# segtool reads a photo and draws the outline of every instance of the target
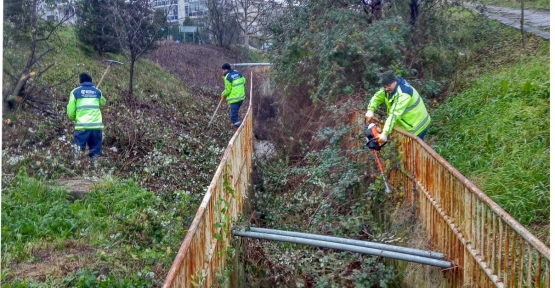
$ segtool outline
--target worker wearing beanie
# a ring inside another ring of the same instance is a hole
[[[102,116],[100,108],[106,104],[106,100],[103,96],[101,91],[94,86],[92,82],[92,77],[86,73],[80,73],[79,78],[80,86],[72,90],[70,94],[69,101],[67,105],[67,113],[70,119],[75,122],[75,127],[74,140],[77,147],[83,152],[88,144],[90,158],[101,155],[102,139],[102,131],[104,127],[102,120]]]
[[[387,107],[387,118],[382,130],[383,132],[376,137],[381,146],[387,141],[387,137],[391,134],[393,127],[397,127],[401,129],[417,136],[423,140],[430,124],[431,120],[423,101],[418,92],[402,77],[396,77],[393,72],[389,71],[381,74],[381,83],[383,87],[376,93],[372,97],[367,107],[366,120],[368,124],[374,117],[374,112],[381,104],[385,103]]]
[[[228,62],[222,65],[223,74],[222,79],[224,80],[225,90],[221,94],[221,101],[226,100],[230,107],[230,118],[233,126],[236,130],[240,126],[242,122],[239,118],[238,113],[241,106],[246,96],[245,91],[245,86],[246,80],[240,72],[236,70],[231,69],[231,66]]]

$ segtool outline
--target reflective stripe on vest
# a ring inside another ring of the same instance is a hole
[[[240,99],[244,99],[246,98],[245,95],[241,95],[243,96],[238,96],[231,98],[227,98],[227,101]]]
[[[239,86],[244,85],[245,81],[243,81],[241,82],[232,84],[232,87],[236,87]]]
[[[101,122],[97,122],[95,123],[76,123],[75,126],[78,127],[91,127],[96,126],[103,127],[103,123]]]
[[[423,127],[428,121],[429,119],[429,113],[424,120],[419,124],[416,127],[416,128],[409,132],[413,134]]]
[[[76,108],[76,110],[85,109],[100,109],[100,106],[98,105],[81,105]]]
[[[403,115],[407,113],[413,109],[417,107],[421,100],[420,96],[418,94],[418,98],[417,100],[414,104],[409,107],[406,108],[403,114]]]

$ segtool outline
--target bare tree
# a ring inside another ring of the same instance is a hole
[[[29,85],[28,80],[32,78],[39,78],[45,75],[55,64],[47,56],[55,49],[50,41],[62,25],[74,16],[74,9],[68,9],[61,19],[55,20],[44,20],[45,8],[39,0],[15,0],[6,2],[10,12],[4,11],[4,57],[3,72],[9,84],[9,90],[3,92],[3,108],[8,112],[14,110],[16,101],[31,100],[27,97],[38,91],[58,85],[60,83],[47,87],[38,85],[38,80]],[[39,99],[34,99],[36,103]]]
[[[276,1],[272,0],[231,0],[235,16],[244,36],[244,43],[245,47],[249,47],[249,36],[259,34],[264,25],[265,19],[270,16],[272,11],[277,5]]]
[[[162,38],[164,29],[168,28],[168,24],[166,19],[168,10],[153,10],[150,6],[150,0],[139,0],[121,1],[115,0],[110,3],[111,17],[113,20],[111,24],[118,42],[125,57],[130,62],[129,75],[129,82],[128,91],[129,95],[133,95],[133,85],[135,65],[138,59],[145,55],[145,53],[155,48],[158,40]]]
[[[237,25],[236,20],[232,15],[233,11],[231,0],[207,0],[208,16],[208,29],[218,46],[229,46],[237,37],[239,33],[238,29],[239,25]]]
[[[521,0],[521,13],[520,26],[522,37],[523,48],[526,48],[526,33],[524,27],[524,10],[525,12],[524,4],[524,0]]]

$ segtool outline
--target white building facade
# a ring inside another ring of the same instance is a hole
[[[180,24],[188,17],[192,19],[204,17],[208,15],[207,0],[151,0],[151,7],[155,9],[163,9],[166,13],[168,21],[172,23],[176,23]]]

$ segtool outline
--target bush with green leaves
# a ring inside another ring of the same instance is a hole
[[[90,49],[91,48],[100,55],[108,52],[113,53],[118,53],[121,49],[117,36],[112,25],[113,19],[110,15],[109,1],[105,0],[84,0],[76,3],[77,7],[77,15],[76,19],[75,32],[84,50]]]
[[[387,235],[404,232],[390,229],[388,215],[394,208],[394,201],[386,195],[377,167],[355,159],[365,159],[365,154],[370,153],[360,135],[353,135],[354,124],[345,125],[347,111],[353,107],[351,103],[325,108],[325,115],[320,120],[331,117],[338,121],[332,123],[323,121],[313,139],[307,147],[302,159],[295,162],[281,159],[256,161],[255,194],[253,200],[257,216],[251,225],[276,229],[328,235],[370,241],[380,241]],[[395,272],[392,263],[387,263],[381,258],[353,253],[286,243],[252,241],[247,244],[249,251],[245,257],[249,283],[257,283],[256,287],[388,287],[400,281],[399,274]],[[382,160],[387,159],[388,167],[397,163],[391,153],[393,146],[381,153]],[[361,142],[360,149],[346,149],[345,142]],[[261,261],[269,268],[262,271],[254,264]]]
[[[275,75],[279,84],[292,89],[302,83],[308,86],[305,91],[312,97],[334,100],[364,90],[376,89],[379,85],[379,74],[389,69],[394,71],[398,75],[422,82],[423,95],[428,96],[437,95],[444,81],[454,70],[458,60],[456,51],[458,44],[451,34],[458,24],[448,12],[453,7],[447,4],[433,6],[421,13],[421,20],[417,28],[411,26],[406,16],[407,12],[398,6],[385,5],[383,9],[384,17],[380,20],[367,23],[368,17],[358,5],[342,3],[338,1],[309,1],[302,5],[289,7],[289,11],[271,24],[270,31],[273,39],[276,39],[272,55],[272,61],[276,66]]]

